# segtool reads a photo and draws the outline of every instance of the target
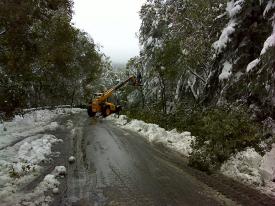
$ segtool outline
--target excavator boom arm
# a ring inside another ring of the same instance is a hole
[[[130,77],[124,81],[122,82],[121,82],[112,88],[104,92],[102,96],[100,98],[100,102],[102,102],[109,98],[111,95],[112,97],[113,92],[119,89],[129,82],[130,81],[132,81],[133,84],[136,84],[136,78],[133,76]]]
[[[106,102],[107,99],[112,96],[115,91],[119,89],[125,85],[129,82],[131,82],[133,86],[142,86],[141,83],[141,77],[139,74],[138,77],[132,76],[127,79],[124,81],[116,85],[112,88],[102,93],[99,94],[101,95],[92,101],[91,100],[87,109],[88,115],[91,117],[95,116],[97,112],[101,112],[102,116],[105,117],[111,114],[111,113],[115,113],[120,111],[121,107],[110,103]]]

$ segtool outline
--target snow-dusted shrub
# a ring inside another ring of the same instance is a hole
[[[193,151],[191,154],[189,164],[199,169],[209,171],[217,169],[221,164],[237,152],[242,151],[248,147],[254,148],[260,153],[264,148],[260,147],[260,143],[264,138],[263,129],[261,125],[252,120],[245,108],[241,108],[235,109],[223,107],[224,108],[216,108],[208,109],[196,114],[197,121],[194,124],[191,131],[197,138],[193,145]]]

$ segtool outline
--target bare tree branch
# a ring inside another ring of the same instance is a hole
[[[191,73],[197,77],[205,84],[206,84],[206,80],[194,71],[192,69],[188,68],[187,68]]]

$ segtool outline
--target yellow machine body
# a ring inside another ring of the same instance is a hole
[[[130,77],[124,81],[118,84],[112,88],[102,93],[97,93],[95,98],[90,101],[87,109],[88,115],[91,117],[95,116],[96,114],[100,114],[104,117],[106,117],[113,113],[118,113],[121,111],[121,107],[120,105],[116,105],[113,103],[107,101],[109,97],[111,97],[115,91],[116,91],[127,84],[129,82],[134,86],[141,86],[140,82],[141,80],[136,78],[135,76],[132,76]]]

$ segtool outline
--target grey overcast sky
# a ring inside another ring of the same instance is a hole
[[[139,51],[138,38],[137,40],[136,34],[138,31],[141,23],[138,13],[144,0],[74,0],[74,13],[73,21],[74,25],[90,34],[96,43],[102,46],[101,50],[108,56],[110,56],[113,63],[126,63],[129,58],[138,55]]]

